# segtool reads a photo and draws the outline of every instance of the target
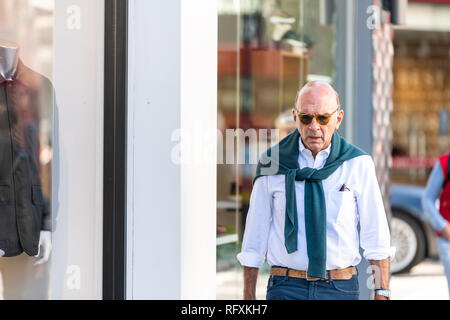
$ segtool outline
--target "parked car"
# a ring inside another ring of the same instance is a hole
[[[421,200],[425,187],[397,184],[391,184],[391,205],[392,217],[390,222],[391,232],[391,239],[392,245],[396,247],[396,254],[391,264],[391,273],[404,273],[408,272],[416,265],[426,258],[438,258],[438,253],[435,232],[431,225],[427,216],[423,211]]]

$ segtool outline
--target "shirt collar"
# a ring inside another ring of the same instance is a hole
[[[299,138],[299,149],[301,153],[305,153],[303,152],[307,150],[307,151],[311,152],[310,150],[305,147],[302,141],[301,136]],[[328,157],[330,153],[331,149],[332,142],[330,145],[325,149],[319,152],[318,154],[322,154],[326,157]]]

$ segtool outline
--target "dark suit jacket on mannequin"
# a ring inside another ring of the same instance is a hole
[[[0,249],[5,252],[4,257],[10,257],[19,255],[24,252],[31,256],[38,255],[40,230],[52,230],[52,224],[49,204],[47,199],[43,197],[39,169],[39,129],[40,113],[52,111],[52,106],[42,105],[41,95],[52,96],[53,88],[49,80],[26,67],[20,61],[15,81],[0,84]]]

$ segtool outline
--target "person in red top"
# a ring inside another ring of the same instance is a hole
[[[440,257],[445,269],[450,293],[450,207],[450,180],[449,155],[447,154],[441,156],[432,171],[430,176],[422,199],[422,203],[424,211],[428,216],[432,224],[436,230],[438,248]],[[439,209],[436,207],[436,199],[439,199]]]

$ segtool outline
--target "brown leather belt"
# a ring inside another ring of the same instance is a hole
[[[308,277],[306,271],[300,270],[291,269],[276,267],[272,267],[270,271],[270,275],[279,276],[286,276],[287,269],[289,271],[288,276],[295,278],[305,279],[309,281],[314,281],[323,280],[328,281],[329,275],[330,274],[332,280],[348,280],[352,278],[352,276],[357,274],[356,268],[355,266],[343,269],[338,269],[330,270],[326,272],[326,279],[324,279],[313,277]]]

